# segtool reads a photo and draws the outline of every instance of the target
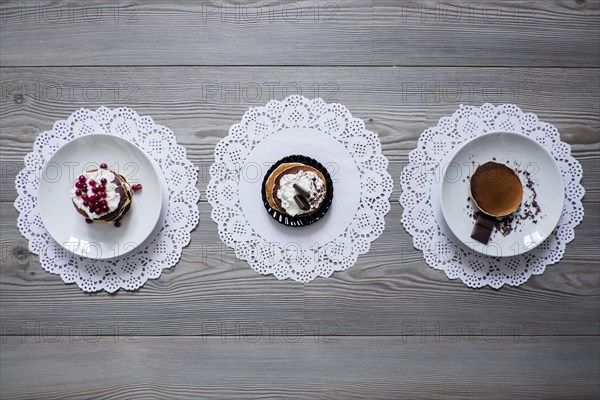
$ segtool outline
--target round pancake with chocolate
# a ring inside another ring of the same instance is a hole
[[[478,208],[486,214],[496,217],[500,217],[508,215],[517,210],[521,203],[523,195],[523,186],[518,176],[515,171],[506,165],[490,161],[483,164],[478,167],[470,179],[470,189],[471,197]]]
[[[267,200],[270,206],[280,212],[285,214],[286,212],[282,205],[282,203],[277,194],[280,187],[280,181],[283,176],[290,174],[296,174],[300,171],[313,172],[318,178],[322,180],[324,185],[323,189],[326,191],[327,189],[325,182],[325,178],[319,170],[311,166],[300,163],[283,163],[274,170],[267,179],[266,186],[266,194]],[[315,209],[313,212],[302,214],[304,216],[316,211]]]

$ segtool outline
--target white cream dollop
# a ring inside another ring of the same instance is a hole
[[[77,188],[73,185],[71,192],[71,197],[75,205],[86,213],[90,219],[97,219],[116,210],[120,202],[121,198],[120,194],[116,191],[117,185],[113,182],[117,176],[113,172],[107,169],[99,169],[95,171],[86,171],[83,175],[87,178],[88,196],[92,197],[91,187],[89,184],[90,179],[96,180],[97,186],[101,185],[100,181],[103,177],[107,180],[106,187],[107,198],[102,199],[107,201],[109,210],[106,212],[98,214],[94,213],[90,213],[88,208],[83,205],[84,200],[79,196],[76,195]]]
[[[281,177],[279,184],[279,188],[277,192],[277,197],[281,200],[281,204],[288,215],[295,216],[309,213],[314,211],[320,207],[324,199],[325,195],[324,187],[325,183],[315,172],[301,170],[294,174],[287,174]],[[302,210],[298,205],[294,199],[295,195],[299,194],[297,190],[293,187],[295,183],[311,195],[308,201],[310,205],[310,210]]]

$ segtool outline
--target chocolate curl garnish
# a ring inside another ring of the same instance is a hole
[[[300,209],[305,211],[310,209],[310,205],[307,200],[303,196],[299,195],[295,195],[294,198],[295,202],[296,202]]]
[[[310,199],[311,196],[310,193],[305,190],[300,186],[297,184],[293,184],[293,186],[299,194],[303,196],[306,199]]]

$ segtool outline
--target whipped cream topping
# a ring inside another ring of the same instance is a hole
[[[100,214],[94,213],[90,213],[88,208],[83,205],[84,200],[75,194],[77,189],[74,185],[71,190],[71,197],[74,203],[79,209],[84,211],[89,218],[95,220],[116,210],[120,202],[121,198],[120,194],[116,191],[117,185],[113,182],[117,176],[113,172],[107,169],[99,169],[95,171],[87,171],[83,173],[89,183],[90,178],[96,181],[99,186],[100,184],[100,179],[105,178],[108,182],[105,184],[107,197],[102,200],[106,200],[108,205],[109,211]],[[88,195],[92,196],[91,187],[88,183]]]
[[[325,183],[317,174],[311,171],[305,171],[301,170],[294,174],[287,174],[281,177],[279,184],[279,188],[277,192],[277,197],[281,200],[281,204],[287,214],[291,216],[295,216],[313,212],[320,207],[325,197]],[[298,191],[294,187],[294,183],[311,195],[307,200],[310,206],[310,210],[302,210],[294,199],[294,196],[299,195]]]

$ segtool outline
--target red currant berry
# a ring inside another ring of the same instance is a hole
[[[102,185],[106,185],[107,181],[107,179],[105,178],[101,178],[101,179],[100,181]]]
[[[75,183],[75,187],[79,189],[82,187],[82,186],[81,182],[78,181]]]
[[[106,198],[107,197],[107,193],[106,192],[102,192],[101,195],[102,198]]]
[[[103,185],[101,185],[97,187],[99,192],[104,192],[106,189],[107,188]]]
[[[78,188],[75,192],[76,196],[82,196],[82,191],[79,189]]]
[[[95,213],[96,209],[93,204],[89,207],[89,212],[91,213]]]
[[[98,192],[98,188],[96,187],[92,187],[92,189],[91,189],[93,193],[97,193]]]
[[[135,184],[132,186],[132,190],[134,191],[137,191],[142,189],[142,185],[138,183],[139,184]]]
[[[89,185],[92,186],[96,186],[96,181],[92,179],[89,181]]]
[[[84,175],[80,175],[78,178],[78,181],[83,183],[86,182],[87,179],[86,178]]]
[[[100,166],[101,169],[107,169],[108,167],[106,163],[101,163]]]
[[[83,199],[81,200],[87,201],[89,200],[89,196],[86,194],[82,194],[81,198]]]
[[[84,207],[88,207],[90,205],[89,201],[83,201],[83,205]]]
[[[88,218],[87,219],[86,217],[85,222],[89,224],[93,223],[93,220]]]

